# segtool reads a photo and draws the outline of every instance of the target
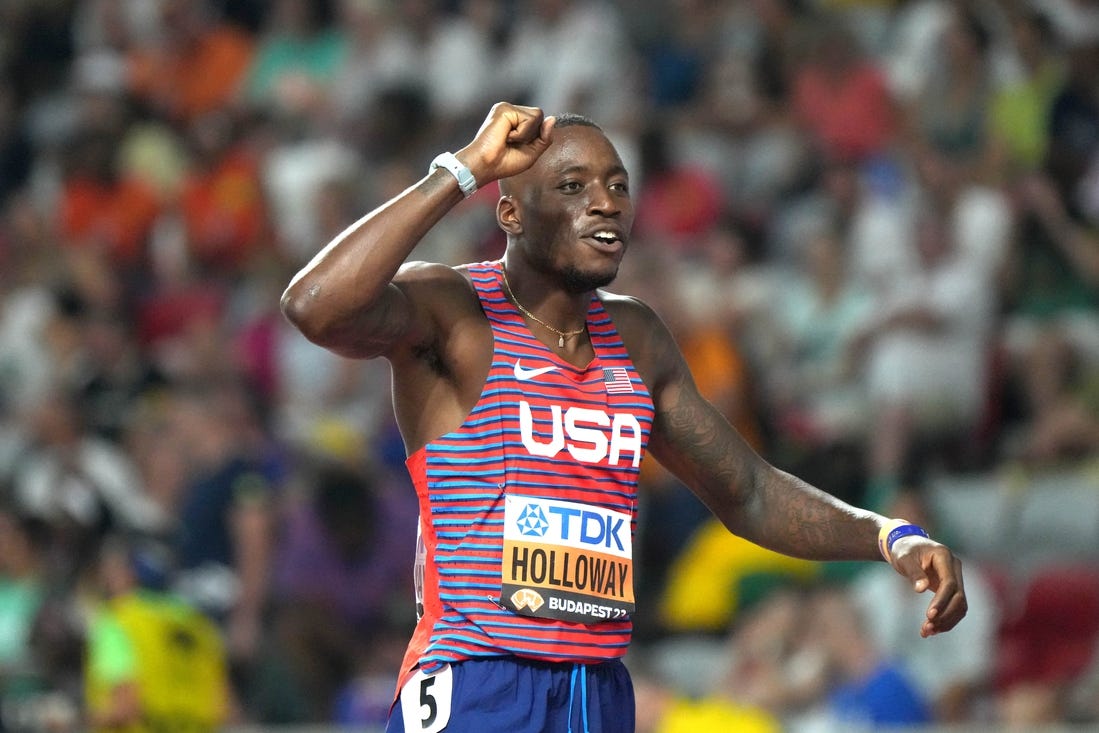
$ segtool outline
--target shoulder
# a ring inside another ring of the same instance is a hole
[[[627,347],[639,348],[667,333],[667,328],[654,309],[641,299],[635,296],[599,291],[599,296],[606,310]]]
[[[616,322],[629,322],[638,321],[645,322],[651,319],[659,320],[658,313],[640,298],[632,295],[616,293],[599,289],[598,295],[608,312]]]
[[[463,265],[453,266],[435,262],[415,261],[410,261],[403,264],[394,278],[394,282],[403,285],[413,285],[419,283],[442,284],[448,283],[469,282],[470,278],[469,272],[471,265]]]
[[[662,384],[677,370],[682,366],[682,357],[678,346],[672,334],[658,313],[639,297],[599,291],[599,295],[635,366],[650,388]]]
[[[471,265],[463,265],[453,266],[439,263],[415,261],[403,264],[392,281],[415,305],[430,308],[435,305],[450,308],[479,302],[472,282]]]

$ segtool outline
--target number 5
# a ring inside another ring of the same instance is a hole
[[[421,707],[427,706],[427,715],[421,719],[421,729],[427,729],[435,722],[438,712],[438,706],[435,698],[429,691],[436,681],[435,677],[425,677],[421,680],[419,698]]]
[[[400,704],[405,732],[410,733],[437,733],[445,728],[450,721],[453,687],[453,669],[449,666],[445,666],[435,673],[428,675],[419,670],[403,685],[400,695]]]

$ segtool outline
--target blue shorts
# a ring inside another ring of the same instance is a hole
[[[617,660],[591,665],[542,662],[511,657],[459,662],[449,666],[445,672],[429,676],[417,675],[405,685],[388,721],[385,733],[431,733],[438,730],[453,733],[570,733],[633,733],[635,729],[635,703],[632,682],[624,664]]]

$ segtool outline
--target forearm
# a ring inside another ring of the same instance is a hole
[[[723,524],[733,533],[776,552],[811,560],[837,560],[878,559],[877,538],[883,517],[851,506],[791,475],[772,466],[750,448],[723,417],[685,383],[667,390],[667,405],[650,445],[657,458],[691,488]]]
[[[809,560],[871,560],[882,559],[877,545],[878,532],[885,519],[879,515],[850,505],[790,474],[761,462],[745,500],[736,515],[723,519],[732,531],[754,542],[777,552]]]
[[[427,233],[463,196],[453,176],[445,170],[436,170],[418,183],[354,223],[331,241],[294,277],[282,296],[281,306],[286,317],[309,339],[322,345],[339,347],[348,333],[358,331],[358,337],[370,337],[361,330],[368,327],[371,309],[378,306],[390,283],[413,249]]]

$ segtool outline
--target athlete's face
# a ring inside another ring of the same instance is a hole
[[[615,277],[627,246],[634,215],[626,171],[615,149],[600,129],[581,125],[573,125],[554,130],[553,143],[531,168],[519,176],[510,187],[516,200],[516,230],[510,232],[534,268],[558,278],[560,285],[571,292],[585,292],[609,284]]]

